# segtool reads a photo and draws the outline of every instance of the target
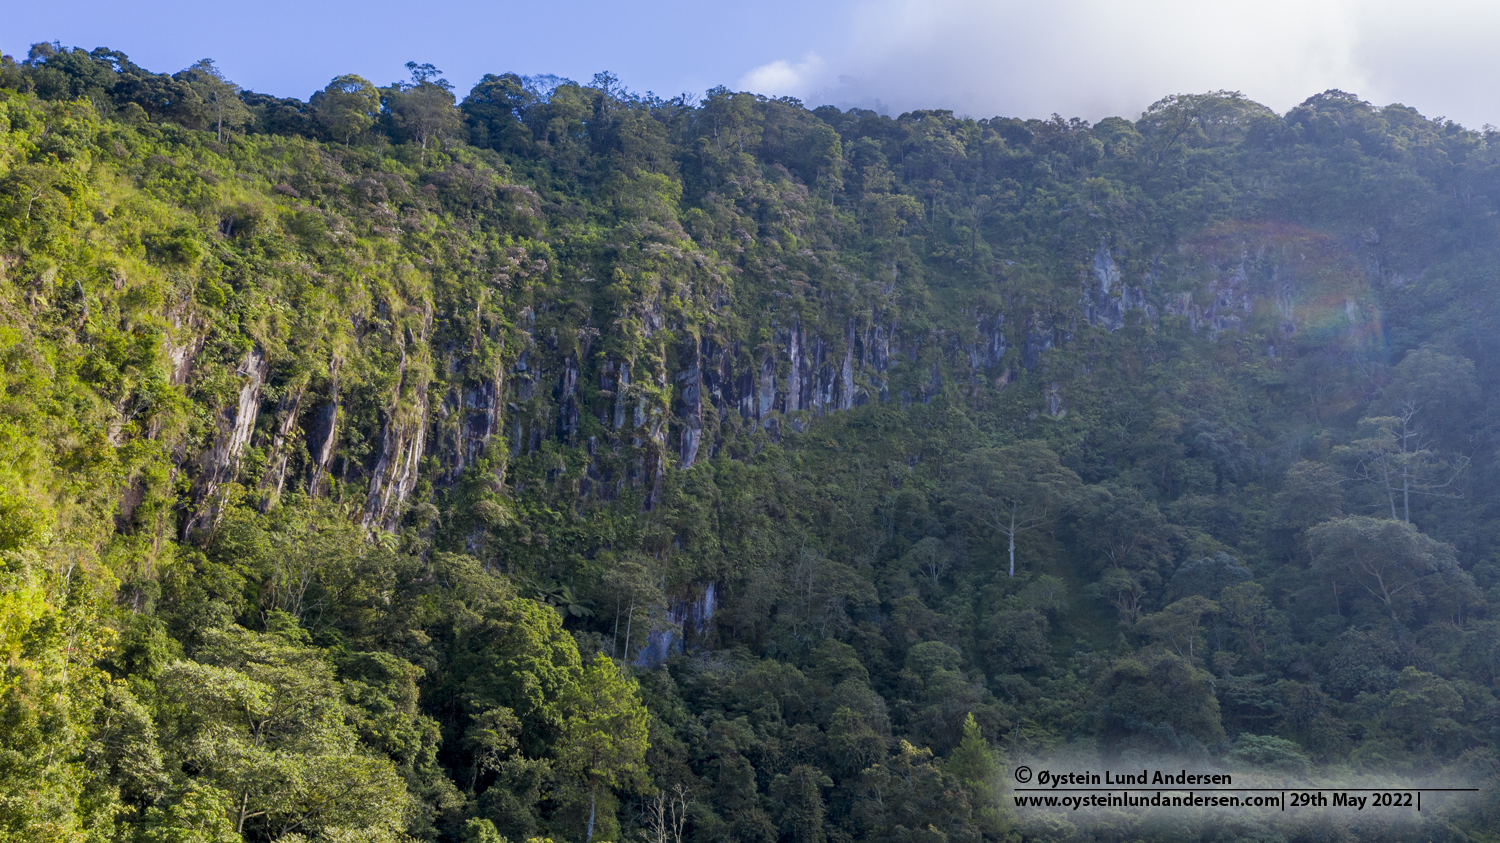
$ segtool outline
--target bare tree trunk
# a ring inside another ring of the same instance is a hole
[[[615,651],[618,646],[619,641],[618,630],[619,611],[620,607],[618,597],[617,599],[617,606],[613,632],[611,637],[612,651],[611,655],[613,660]]]
[[[1403,519],[1405,523],[1410,523],[1410,477],[1407,471],[1403,469]]]
[[[596,786],[591,786],[590,795],[590,810],[587,828],[585,843],[591,843],[594,826],[596,801]]]
[[[1016,531],[1015,522],[1015,510],[1011,510],[1010,528],[1008,532],[1009,577],[1013,579],[1015,570],[1015,535]]]
[[[624,649],[621,656],[621,662],[622,666],[629,662],[629,644],[631,636],[631,624],[633,620],[633,615],[634,603],[632,602],[629,607],[627,614],[627,630],[624,645]]]

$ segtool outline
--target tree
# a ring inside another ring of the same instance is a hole
[[[667,789],[659,789],[654,797],[647,803],[645,827],[648,833],[648,839],[656,843],[682,843],[690,802],[687,788],[680,782]]]
[[[1182,750],[1192,741],[1208,744],[1223,739],[1224,733],[1211,675],[1170,651],[1153,648],[1116,661],[1099,680],[1096,691],[1104,705],[1097,722],[1107,745],[1114,749],[1133,744],[1144,748]]]
[[[882,764],[873,765],[862,772],[854,787],[860,797],[851,810],[856,839],[890,841],[959,841],[980,839],[973,822],[972,807],[966,797],[965,788],[956,775],[936,762],[930,749],[916,747],[902,739],[895,748],[895,753]]]
[[[1360,420],[1357,438],[1348,445],[1335,449],[1335,454],[1352,460],[1356,478],[1379,487],[1386,497],[1391,519],[1409,523],[1411,519],[1411,500],[1414,495],[1454,497],[1452,486],[1469,463],[1466,456],[1447,457],[1434,450],[1417,421],[1419,409],[1413,406],[1403,406],[1396,415],[1369,417]]]
[[[335,77],[325,89],[314,94],[309,103],[315,119],[334,139],[342,139],[347,147],[354,136],[373,126],[380,109],[379,95],[373,84],[359,76],[350,74]]]
[[[1140,573],[1118,568],[1109,568],[1099,581],[1086,587],[1086,593],[1109,601],[1118,611],[1121,623],[1132,625],[1139,621],[1142,610],[1142,603],[1148,592]]]
[[[1271,518],[1272,524],[1281,529],[1299,532],[1319,522],[1343,515],[1343,499],[1342,480],[1335,468],[1307,459],[1294,464],[1286,473],[1281,490],[1273,497]]]
[[[833,787],[833,781],[820,770],[808,765],[796,765],[789,773],[777,776],[771,784],[771,791],[781,808],[781,820],[783,839],[796,843],[825,843],[827,836],[825,825],[826,808],[822,794],[822,789]]]
[[[1211,557],[1182,563],[1174,573],[1168,584],[1167,600],[1173,600],[1196,594],[1216,601],[1226,587],[1252,579],[1252,573],[1229,554],[1219,551]]]
[[[424,156],[430,141],[439,140],[458,131],[461,125],[459,112],[456,108],[451,84],[440,77],[440,72],[430,64],[419,65],[408,61],[407,68],[412,72],[412,82],[396,84],[387,90],[387,103],[397,127],[406,137],[419,143]]]
[[[998,837],[1006,825],[1006,814],[1001,796],[1004,770],[999,755],[984,737],[977,721],[971,712],[964,722],[964,736],[945,764],[945,770],[956,776],[963,783],[985,829]]]
[[[535,97],[520,77],[514,74],[497,75],[487,74],[474,87],[461,105],[470,125],[471,143],[496,149],[528,150],[534,141],[530,131],[520,119],[535,102]]]
[[[946,769],[958,776],[960,780],[974,787],[984,787],[997,785],[1001,769],[995,753],[984,738],[981,730],[973,714],[969,713],[964,722],[962,739],[949,758]]]
[[[506,839],[498,831],[490,820],[478,818],[470,818],[465,824],[460,839],[460,843],[506,843]]]
[[[929,580],[934,588],[938,587],[940,579],[952,565],[952,553],[942,540],[931,536],[927,536],[918,541],[904,555],[902,560],[904,567]]]
[[[1463,740],[1463,727],[1458,721],[1465,716],[1465,701],[1456,683],[1406,665],[1397,677],[1396,686],[1386,696],[1383,714],[1388,730],[1424,752],[1457,744]]]
[[[1204,614],[1216,614],[1221,610],[1218,604],[1200,595],[1193,595],[1174,602],[1160,612],[1145,616],[1138,623],[1137,628],[1164,646],[1168,647],[1190,663],[1195,663],[1204,648],[1199,632],[1200,620]]]
[[[1224,588],[1217,599],[1224,618],[1239,631],[1252,658],[1258,659],[1262,655],[1266,628],[1270,621],[1270,602],[1264,597],[1263,588],[1259,583],[1248,581]]]
[[[1373,405],[1378,414],[1361,419],[1356,437],[1350,444],[1336,449],[1335,454],[1353,462],[1355,478],[1377,486],[1384,492],[1392,519],[1411,522],[1412,497],[1461,497],[1456,483],[1470,462],[1468,456],[1443,449],[1444,440],[1453,440],[1454,419],[1467,417],[1475,392],[1472,361],[1450,357],[1425,348],[1410,352],[1394,370],[1391,379]]]
[[[1431,348],[1424,347],[1410,351],[1391,371],[1389,380],[1373,403],[1373,409],[1380,414],[1395,414],[1407,409],[1414,410],[1423,420],[1423,425],[1437,441],[1453,444],[1453,440],[1465,439],[1463,420],[1471,417],[1479,391],[1475,381],[1475,367],[1472,361],[1461,356],[1449,356]]]
[[[589,813],[584,843],[592,840],[595,824],[595,813],[599,788],[642,787],[646,781],[645,756],[648,746],[649,714],[640,699],[638,686],[634,679],[624,675],[612,659],[598,653],[584,669],[577,684],[566,690],[568,711],[559,759],[563,767],[583,780],[589,799]]]
[[[829,748],[834,761],[833,772],[841,776],[853,776],[872,764],[877,763],[885,757],[889,742],[889,727],[882,721],[872,724],[875,718],[842,705],[835,710],[829,720],[827,731]],[[872,691],[869,696],[878,700]]]
[[[232,818],[236,809],[230,794],[210,785],[194,783],[173,800],[164,805],[153,806],[146,812],[142,826],[144,840],[148,843],[243,843],[243,836],[236,830]]]
[[[510,712],[520,723],[514,734],[520,753],[532,758],[546,757],[568,728],[570,689],[576,687],[583,669],[575,640],[563,628],[557,612],[533,600],[515,599],[487,613],[488,617],[466,619],[465,628],[459,630],[459,641],[463,649],[451,663],[458,694],[478,741],[482,732],[509,718],[503,712]],[[473,559],[448,557],[455,562],[473,564]]]
[[[987,657],[987,665],[992,672],[1006,674],[1029,668],[1044,667],[1051,663],[1048,641],[1049,622],[1042,608],[1018,595],[1002,601],[1001,608],[984,618],[984,630],[976,636],[982,641],[981,650]]]
[[[632,634],[638,646],[647,642],[654,629],[650,628],[650,619],[666,617],[666,601],[660,587],[661,575],[652,569],[652,559],[640,553],[625,553],[615,558],[603,577],[605,589],[615,597],[615,611],[611,637],[611,656],[617,657],[622,666],[633,661],[631,654]]]
[[[1162,561],[1170,557],[1172,540],[1182,532],[1164,518],[1155,504],[1147,499],[1137,488],[1112,483],[1087,487],[1080,496],[1081,514],[1078,525],[1083,544],[1109,567],[1154,571]]]
[[[1454,565],[1452,547],[1432,539],[1405,522],[1354,516],[1326,522],[1308,530],[1309,543],[1313,556],[1313,569],[1334,579],[1357,586],[1381,603],[1395,621],[1424,600],[1421,584],[1427,576]]]
[[[1049,525],[1057,519],[1081,481],[1073,471],[1059,464],[1057,455],[1041,442],[1029,440],[1011,446],[979,450],[966,456],[961,471],[959,502],[975,520],[1006,538],[1009,563],[1008,576],[1015,577],[1016,538],[1020,534]]]
[[[223,143],[226,128],[232,129],[242,127],[249,119],[250,115],[240,98],[240,87],[226,79],[215,65],[212,59],[204,58],[176,76],[190,86],[207,107],[215,123],[217,140]]]
[[[236,626],[212,632],[198,661],[178,661],[163,669],[157,681],[161,740],[175,770],[186,771],[185,792],[203,783],[227,795],[234,832],[280,836],[292,833],[356,833],[369,840],[396,840],[404,828],[408,805],[405,785],[392,762],[362,750],[344,715],[342,691],[322,653],[305,645],[305,634],[283,613],[272,613],[274,633],[258,634]]]
[[[905,667],[898,676],[906,722],[906,734],[914,741],[941,751],[948,751],[961,741],[964,723],[969,715],[994,728],[998,717],[996,702],[982,683],[963,671],[963,655],[949,645],[939,641],[928,641],[914,645],[908,652]]]
[[[1234,749],[1224,756],[1226,760],[1251,767],[1298,775],[1305,774],[1311,763],[1296,743],[1279,737],[1242,734],[1235,740]]]
[[[1136,124],[1140,134],[1148,139],[1151,162],[1160,164],[1174,150],[1207,143],[1220,143],[1242,137],[1248,128],[1258,122],[1277,120],[1275,113],[1238,92],[1220,90],[1198,95],[1171,95],[1151,105]]]

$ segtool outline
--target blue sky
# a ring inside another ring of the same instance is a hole
[[[67,46],[107,46],[125,52],[140,65],[159,71],[176,71],[205,56],[212,57],[228,77],[255,91],[305,98],[338,74],[354,72],[383,84],[406,77],[405,61],[433,62],[464,92],[486,72],[552,73],[585,81],[601,69],[617,73],[630,89],[670,95],[736,82],[749,70],[789,51],[797,55],[824,45],[849,3],[812,4],[774,0],[750,4],[656,0],[652,2],[610,3],[573,0],[550,2],[331,2],[324,0],[264,0],[248,4],[154,0],[150,2],[101,2],[97,0],[5,0],[0,49],[19,58],[33,42],[58,40]]]
[[[1283,112],[1313,93],[1335,86],[1380,104],[1397,101],[1474,126],[1500,122],[1500,86],[1495,86],[1488,53],[1500,34],[1500,4],[1467,0],[1216,0],[821,0],[756,2],[533,2],[264,0],[254,5],[154,0],[150,3],[89,0],[4,0],[0,49],[21,57],[33,41],[117,48],[152,70],[174,71],[211,56],[229,78],[252,90],[304,98],[336,75],[353,71],[383,85],[405,76],[405,61],[432,62],[464,93],[484,72],[552,73],[585,81],[600,70],[614,71],[628,88],[670,96],[718,85],[833,104],[878,106],[893,112],[927,106],[978,116],[1133,116],[1165,94],[1232,88]]]

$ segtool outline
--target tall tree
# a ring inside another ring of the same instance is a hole
[[[1342,480],[1336,469],[1325,464],[1309,460],[1296,462],[1286,473],[1282,488],[1272,499],[1271,523],[1275,528],[1297,533],[1319,522],[1343,515]]]
[[[1394,620],[1398,620],[1423,601],[1422,582],[1428,576],[1453,565],[1453,548],[1423,534],[1406,522],[1355,516],[1325,522],[1310,529],[1308,535],[1314,561],[1314,570],[1363,590],[1382,605]]]
[[[1000,837],[1008,823],[1002,793],[1004,768],[999,754],[983,736],[982,730],[971,712],[965,720],[962,740],[953,751],[944,767],[961,781],[968,792],[979,819],[986,831]]]
[[[224,77],[211,59],[205,58],[195,63],[176,77],[187,83],[207,107],[214,121],[217,140],[222,143],[225,137],[225,131],[241,127],[249,120],[249,112],[240,98],[241,88]]]
[[[1007,539],[1008,575],[1014,578],[1016,565],[1016,540],[1019,535],[1052,524],[1060,515],[1081,483],[1076,473],[1060,464],[1056,453],[1039,441],[1029,440],[1005,447],[982,449],[966,456],[960,469],[961,481],[958,499],[962,507],[978,522]]]
[[[1392,520],[1410,523],[1413,496],[1457,496],[1454,485],[1468,464],[1468,457],[1444,455],[1433,448],[1431,441],[1419,423],[1419,408],[1408,405],[1399,409],[1397,415],[1369,417],[1360,420],[1358,437],[1348,445],[1339,447],[1334,453],[1353,462],[1355,478],[1376,486],[1383,493]]]
[[[379,95],[373,84],[360,76],[349,74],[335,77],[325,89],[314,94],[309,103],[315,119],[333,138],[342,140],[347,147],[354,136],[373,126],[380,109]]]
[[[1239,631],[1252,659],[1259,659],[1263,652],[1265,631],[1271,620],[1271,605],[1264,595],[1264,588],[1258,583],[1249,581],[1227,587],[1222,591],[1218,601],[1224,618]]]
[[[563,767],[581,778],[588,795],[589,807],[585,843],[592,840],[595,826],[595,813],[600,788],[642,787],[646,781],[645,755],[648,747],[649,714],[641,700],[635,680],[621,673],[614,660],[601,653],[585,666],[578,683],[567,690],[568,712],[560,758]]]
[[[1161,611],[1141,618],[1137,627],[1158,643],[1170,649],[1190,663],[1196,663],[1205,649],[1200,634],[1200,620],[1204,614],[1216,614],[1221,610],[1218,604],[1200,595],[1192,595],[1174,602]]]
[[[456,107],[451,84],[441,77],[441,72],[430,64],[408,62],[407,67],[412,75],[411,83],[400,83],[387,90],[387,103],[398,129],[408,138],[420,144],[424,159],[429,142],[441,139],[457,132],[461,126],[460,113]]]
[[[205,784],[227,795],[235,831],[240,834],[262,834],[272,838],[294,833],[358,834],[368,840],[396,840],[404,828],[408,805],[405,787],[393,763],[360,749],[355,731],[346,723],[341,687],[321,652],[306,645],[306,636],[287,614],[272,612],[273,633],[259,634],[234,626],[211,633],[198,661],[177,661],[164,668],[157,681],[162,741],[174,769],[182,771],[184,792]]]
[[[1472,362],[1462,357],[1451,357],[1426,348],[1412,351],[1393,369],[1390,379],[1372,406],[1377,414],[1361,419],[1354,441],[1335,450],[1338,455],[1353,462],[1355,477],[1382,489],[1392,518],[1411,522],[1413,497],[1461,497],[1458,481],[1469,464],[1470,457],[1459,450],[1461,439],[1454,431],[1462,428],[1456,420],[1468,417],[1476,394]]]
[[[825,825],[826,810],[822,790],[833,785],[832,780],[819,769],[806,765],[797,765],[789,773],[777,776],[772,782],[771,791],[781,810],[781,824],[783,838],[791,843],[825,843],[827,836]]]
[[[1155,570],[1161,562],[1170,557],[1172,540],[1180,537],[1181,528],[1169,523],[1156,506],[1135,488],[1114,483],[1087,487],[1081,497],[1080,536],[1084,544],[1108,567],[1137,570]]]

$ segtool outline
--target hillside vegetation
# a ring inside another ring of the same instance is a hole
[[[1134,768],[1165,754],[1208,768],[1474,782],[1479,798],[1359,831],[1359,839],[1497,840],[1500,707],[1500,402],[1500,137],[1330,90],[1281,116],[1232,92],[1167,97],[1133,121],[971,119],[936,110],[888,116],[711,89],[702,100],[633,95],[616,81],[487,76],[461,100],[430,64],[388,88],[343,75],[305,102],[241,91],[206,60],[172,76],[145,71],[119,52],[41,45],[0,67],[0,841],[650,841],[654,843],[968,843],[1021,839],[1326,839],[1328,827],[1114,822],[1102,827],[1026,817],[1001,801],[1008,759],[1068,751]]]

